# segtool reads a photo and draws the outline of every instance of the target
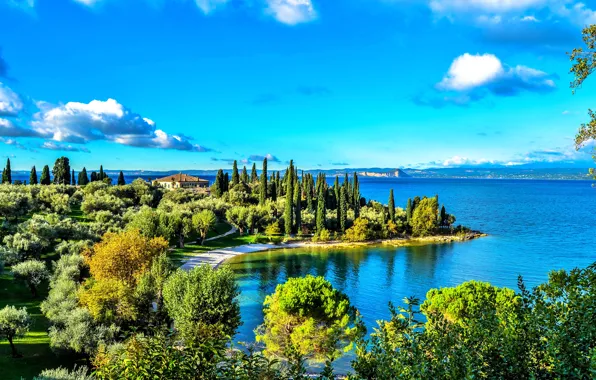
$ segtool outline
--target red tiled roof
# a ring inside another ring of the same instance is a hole
[[[158,182],[208,182],[207,180],[201,179],[198,177],[187,175],[188,174],[178,173],[180,174],[176,174],[157,179],[155,180]]]

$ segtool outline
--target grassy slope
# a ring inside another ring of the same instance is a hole
[[[15,340],[15,344],[22,358],[12,358],[10,346],[6,340],[0,341],[0,378],[8,380],[24,378],[29,379],[39,374],[43,369],[61,366],[72,367],[73,361],[69,358],[56,356],[49,347],[49,338],[47,333],[48,321],[42,314],[40,310],[40,302],[47,297],[47,284],[41,284],[37,298],[33,298],[28,288],[23,284],[14,280],[10,272],[5,271],[0,277],[0,309],[9,304],[19,308],[26,307],[31,317],[32,325],[28,334],[22,338]]]
[[[183,249],[177,248],[170,253],[170,257],[176,265],[180,265],[184,259],[194,256],[196,253],[200,253],[216,249],[238,246],[248,244],[253,240],[253,236],[241,236],[237,233],[235,233],[225,237],[211,241],[206,242],[204,246],[193,243],[187,243]],[[230,229],[228,228],[226,232]]]

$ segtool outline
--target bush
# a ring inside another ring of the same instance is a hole
[[[48,279],[49,273],[44,262],[37,260],[30,260],[17,264],[12,267],[12,271],[15,277],[16,278],[24,281],[29,287],[34,297],[37,296],[37,287],[43,280]]]
[[[77,367],[75,366],[71,372],[68,369],[61,367],[54,369],[48,369],[44,370],[37,376],[32,379],[35,380],[91,380],[94,378],[88,373],[88,369],[85,367]]]
[[[327,242],[332,240],[332,235],[330,231],[326,229],[322,229],[322,230],[316,233],[313,237],[313,242]]]
[[[349,242],[363,242],[369,240],[371,235],[369,229],[369,221],[364,218],[357,218],[354,222],[353,226],[347,230],[343,236],[343,240]]]

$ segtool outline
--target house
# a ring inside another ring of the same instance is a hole
[[[197,189],[203,189],[207,190],[209,186],[209,181],[198,177],[188,175],[186,174],[181,173],[172,175],[157,179],[153,182],[157,182],[161,186],[167,189],[176,189],[180,188]]]

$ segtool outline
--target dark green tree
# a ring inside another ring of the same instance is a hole
[[[259,196],[260,194],[259,203],[262,205],[264,205],[266,201],[267,197],[267,158],[264,158],[263,163],[263,167],[261,175],[260,191]]]
[[[234,160],[233,164],[232,179],[232,186],[234,186],[238,184],[240,180],[238,170],[237,164],[237,160]]]
[[[356,172],[354,172],[353,191],[353,203],[355,218],[358,218],[360,213],[360,201],[361,197],[360,193],[359,182],[358,176]]]
[[[393,189],[390,189],[389,199],[388,202],[388,206],[389,220],[393,221],[394,223],[395,219],[395,206],[394,193]]]
[[[342,186],[340,193],[340,198],[339,205],[338,209],[340,209],[340,217],[338,221],[340,230],[343,234],[346,231],[347,223],[348,197],[347,192],[347,188]]]
[[[324,186],[319,186],[319,192],[317,198],[317,205],[316,224],[316,228],[317,232],[321,232],[322,230],[326,228],[326,217],[325,194],[325,190]]]
[[[96,172],[92,172],[90,176],[90,182],[93,182],[98,181],[98,176]]]
[[[117,181],[117,185],[120,186],[124,186],[126,184],[123,172],[121,170],[120,172]]]
[[[447,223],[447,215],[446,210],[444,204],[441,208],[440,215],[439,226],[442,227],[446,225]]]
[[[12,184],[12,178],[11,167],[11,163],[9,158],[7,158],[7,162],[6,165],[5,170],[3,173],[2,183],[5,184]]]
[[[272,201],[276,201],[277,197],[277,184],[275,178],[275,173],[272,173],[270,178],[269,185],[269,194]]]
[[[101,164],[100,167],[99,174],[97,180],[102,181],[103,181],[103,180],[106,176],[104,172],[103,167]]]
[[[89,182],[89,180],[85,166],[79,173],[78,178],[78,182],[79,186],[84,186],[88,184]]]
[[[227,172],[224,174],[223,191],[225,193],[229,191],[229,175]]]
[[[280,198],[282,195],[282,189],[280,175],[279,171],[277,172],[276,173],[276,184],[277,198]]]
[[[40,184],[43,185],[50,185],[51,181],[50,176],[50,172],[48,164],[43,167],[42,174],[40,180]]]
[[[30,173],[29,181],[30,185],[37,185],[38,183],[38,179],[37,175],[36,168],[37,167],[33,166]]]
[[[258,177],[256,169],[256,165],[257,164],[253,163],[251,174],[251,178],[250,179],[251,183],[254,183],[258,181]]]
[[[293,161],[290,161],[290,167],[287,171],[287,174],[284,178],[286,185],[286,195],[285,199],[286,201],[284,213],[284,228],[286,235],[290,235],[292,233],[294,208],[293,201],[293,172],[294,174],[293,165]]]
[[[71,176],[69,159],[63,156],[56,160],[52,171],[54,184],[58,184],[67,185],[71,183],[70,174]]]
[[[294,211],[295,219],[295,232],[300,233],[302,227],[301,224],[301,214],[302,190],[300,182],[296,179],[294,186],[294,199],[295,213]]]
[[[408,198],[406,209],[406,216],[407,224],[410,225],[413,212],[413,208],[412,199],[410,198]]]
[[[242,171],[241,180],[243,182],[248,185],[249,179],[247,171],[246,166],[244,166]]]
[[[214,196],[219,197],[223,196],[224,184],[224,180],[225,182],[223,171],[222,169],[219,169],[218,174],[217,172],[215,183],[214,183],[212,192]]]
[[[71,174],[71,185],[75,186],[77,184],[76,181],[75,173],[74,169],[72,169]]]

